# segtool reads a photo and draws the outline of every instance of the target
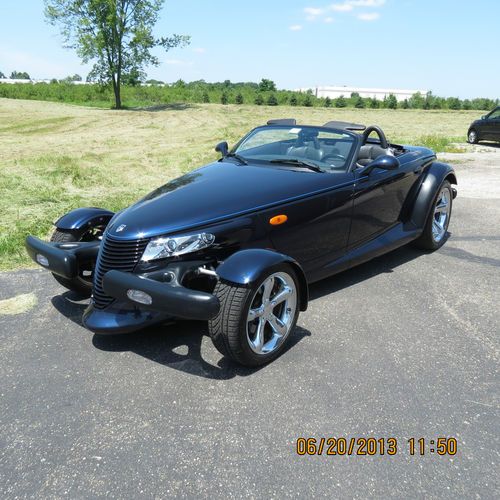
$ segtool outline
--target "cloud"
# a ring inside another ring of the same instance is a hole
[[[362,13],[358,15],[357,16],[357,17],[359,20],[368,22],[377,20],[380,18],[380,14],[377,12],[373,12],[371,13]]]
[[[303,9],[307,21],[314,21],[321,20],[326,23],[331,23],[333,19],[330,14],[331,12],[340,13],[352,13],[354,14],[357,9],[368,8],[376,9],[385,5],[386,0],[343,0],[345,1],[333,3],[324,7],[309,6]],[[363,13],[356,15],[356,18],[363,21],[372,21],[379,18],[380,14],[376,12],[372,12],[370,13]]]
[[[353,5],[349,2],[346,2],[338,4],[333,4],[329,6],[329,9],[333,11],[339,12],[343,12],[352,11],[353,9]]]
[[[300,25],[296,24],[298,25],[293,25],[288,28],[292,31],[298,31],[302,30],[302,25]]]
[[[205,48],[201,47],[196,47],[198,48],[193,48],[192,51],[198,54],[203,54],[207,52],[207,50]]]

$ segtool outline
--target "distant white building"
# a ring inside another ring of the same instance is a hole
[[[314,95],[319,98],[324,98],[328,97],[332,99],[342,96],[349,98],[352,93],[357,93],[364,98],[374,98],[378,100],[382,100],[387,96],[393,94],[399,102],[409,98],[418,92],[425,96],[428,91],[426,90],[386,89],[374,88],[364,88],[345,86],[324,86],[320,87],[297,89],[303,93],[312,90]]]

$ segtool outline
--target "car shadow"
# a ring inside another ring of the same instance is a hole
[[[222,356],[216,355],[219,359],[214,364],[203,357],[202,347],[205,337],[209,337],[206,322],[186,321],[173,321],[172,323],[153,326],[138,332],[120,335],[93,335],[92,344],[99,350],[110,352],[131,352],[162,365],[197,376],[210,379],[226,380],[239,376],[247,376],[257,372],[261,368],[247,368],[237,364]],[[78,325],[83,327],[82,320],[82,315],[87,306],[87,300],[72,292],[68,291],[60,295],[54,296],[51,301],[54,307],[63,315]],[[297,325],[292,334],[282,355],[291,349],[304,338],[312,334],[307,330]],[[211,354],[216,354],[215,347]]]
[[[217,354],[218,360],[214,363],[207,360],[202,353],[202,344],[208,335],[206,322],[180,321],[171,324],[152,327],[136,333],[114,336],[94,335],[92,341],[93,345],[100,350],[111,352],[122,352],[129,351],[160,364],[186,373],[204,378],[219,380],[227,380],[238,376],[242,377],[251,375],[259,371],[262,367],[252,368],[245,367]],[[305,337],[312,335],[309,331],[297,326],[292,333],[282,356]]]

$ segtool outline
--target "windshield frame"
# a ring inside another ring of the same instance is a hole
[[[240,153],[236,153],[238,149],[247,139],[260,130],[267,130],[271,129],[276,130],[280,129],[284,130],[296,128],[321,131],[335,133],[342,135],[346,135],[353,139],[353,143],[350,151],[346,159],[344,167],[342,170],[329,170],[318,163],[318,167],[322,168],[327,173],[346,173],[352,170],[352,163],[360,144],[360,135],[344,129],[333,128],[314,125],[284,125],[274,124],[272,125],[264,125],[256,127],[250,131],[237,142],[228,153],[235,153],[241,156],[250,163],[268,165],[279,166],[279,163],[271,163],[272,160],[256,159],[249,156],[245,156],[244,151]],[[289,169],[294,166],[288,165]],[[290,155],[290,159],[295,158]],[[310,160],[313,164],[315,160]],[[282,166],[286,166],[285,162]]]

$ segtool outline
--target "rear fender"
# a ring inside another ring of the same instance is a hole
[[[457,184],[456,176],[453,168],[447,164],[438,162],[434,162],[429,168],[421,185],[414,204],[410,219],[413,224],[418,228],[423,229],[431,209],[435,197],[439,188],[446,179],[452,184]]]
[[[264,249],[247,249],[236,252],[229,257],[218,267],[216,271],[220,279],[225,282],[246,286],[250,286],[261,278],[265,272],[280,264],[288,264],[293,268],[297,275],[299,282],[300,311],[306,311],[308,303],[308,287],[306,278],[304,272],[299,264],[292,258],[286,255],[270,250]]]
[[[114,213],[104,209],[92,207],[87,207],[85,208],[81,208],[75,209],[69,212],[56,221],[54,224],[58,229],[67,230],[80,230],[102,225],[106,226],[114,215]]]

